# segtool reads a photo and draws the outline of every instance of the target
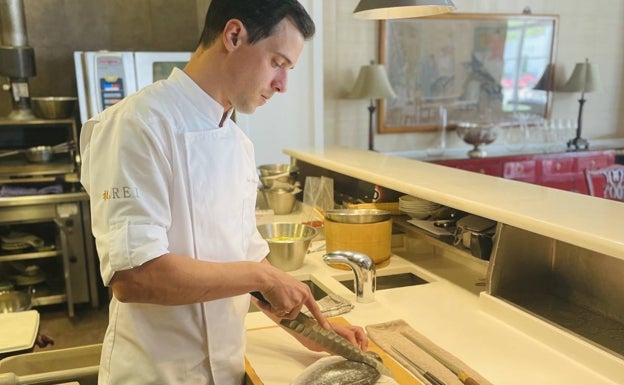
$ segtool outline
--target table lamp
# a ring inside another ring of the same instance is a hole
[[[368,106],[369,114],[369,133],[368,150],[374,150],[373,116],[376,108],[374,102],[377,99],[394,98],[396,95],[391,86],[386,73],[384,65],[371,63],[371,64],[362,66],[359,73],[354,86],[349,95],[350,98],[357,99],[370,99],[370,105]]]
[[[455,10],[455,6],[452,0],[360,0],[353,13],[354,17],[362,19],[372,19],[376,20],[408,18],[423,17],[446,13]]]
[[[540,78],[533,88],[533,90],[552,91],[553,87],[553,79],[554,65],[549,62],[546,67]]]
[[[582,129],[582,114],[584,105],[586,101],[584,96],[586,92],[596,91],[601,88],[597,65],[592,65],[586,58],[585,62],[576,64],[571,76],[565,84],[559,91],[564,92],[580,92],[581,96],[579,100],[579,109],[576,134],[575,138],[569,140],[567,144],[568,151],[586,150],[589,146],[589,142],[581,137]]]

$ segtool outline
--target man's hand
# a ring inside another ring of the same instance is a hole
[[[340,323],[330,323],[330,327],[338,334],[360,349],[365,351],[368,347],[368,339],[364,331],[361,327],[352,325],[347,325]],[[313,341],[295,333],[291,330],[284,328],[292,335],[304,346],[310,350],[319,352],[324,351],[334,355],[336,353],[329,350]]]

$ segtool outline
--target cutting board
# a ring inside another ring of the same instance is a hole
[[[248,385],[287,385],[308,366],[312,364],[319,359],[328,355],[326,353],[312,352],[305,348],[293,337],[279,326],[275,326],[248,330],[247,335],[246,369]],[[421,384],[415,378],[383,350],[369,340],[369,350],[373,351],[380,355],[385,365],[389,368],[397,382],[402,385]],[[331,321],[337,323],[350,324],[343,317],[333,317]]]

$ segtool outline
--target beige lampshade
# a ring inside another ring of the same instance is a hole
[[[587,58],[584,62],[576,64],[572,74],[560,91],[565,92],[583,92],[581,93],[596,91],[601,88],[601,83],[598,71],[598,68],[596,64],[590,64]]]
[[[362,66],[359,73],[354,86],[348,98],[361,99],[377,99],[394,98],[396,95],[389,81],[385,70],[385,66],[381,64],[371,64]]]
[[[553,86],[553,76],[554,68],[553,64],[549,63],[546,67],[542,75],[536,84],[533,88],[534,90],[551,91]]]
[[[456,9],[453,1],[449,0],[360,0],[353,13],[355,18],[378,20],[393,19],[412,18],[430,16],[451,12]]]

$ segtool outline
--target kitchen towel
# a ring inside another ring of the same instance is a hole
[[[402,333],[406,334],[417,341],[440,357],[460,368],[481,385],[492,385],[492,384],[463,362],[456,357],[441,348],[411,327],[404,320],[396,320],[388,322],[366,326],[368,337],[393,358],[407,368],[412,372],[416,372],[412,365],[399,354],[393,350],[393,347],[400,351],[425,370],[431,373],[447,385],[463,385],[456,375],[426,352],[403,335]]]
[[[0,197],[9,197],[29,195],[35,195],[54,194],[63,193],[63,185],[52,185],[39,188],[37,187],[20,186],[8,185],[0,185]]]
[[[350,311],[354,308],[354,305],[347,300],[342,297],[334,294],[330,294],[317,301],[317,303],[322,313],[326,317],[331,317],[339,315],[346,313]],[[312,315],[308,310],[304,310],[303,313],[311,317]]]

